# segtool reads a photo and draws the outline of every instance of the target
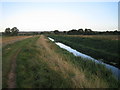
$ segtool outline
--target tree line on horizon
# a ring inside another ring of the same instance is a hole
[[[81,29],[75,30],[77,29],[73,29],[68,31],[64,31],[54,30],[53,33],[56,34],[61,34],[74,35],[97,35],[101,34],[112,35],[116,35],[120,34],[120,31],[114,30],[116,31],[101,31],[103,32],[97,31],[92,31],[91,29],[87,29],[87,27],[85,30]],[[46,31],[46,33],[47,33],[47,32]],[[49,33],[49,32],[48,31],[48,33]]]
[[[51,31],[46,31],[38,32],[40,31],[36,32],[38,31],[34,32],[26,32],[22,33],[18,31],[20,30],[16,28],[18,27],[13,27],[12,29],[8,28],[6,28],[4,32],[1,34],[9,36],[25,35],[33,35],[46,34],[50,34],[65,35],[119,35],[120,33],[120,31],[114,30],[116,31],[101,31],[103,32],[97,31],[92,31],[91,29],[87,29],[87,27],[84,31],[82,28],[77,30],[78,29],[74,29],[67,31],[61,31],[57,30]]]

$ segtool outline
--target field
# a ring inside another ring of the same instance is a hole
[[[22,40],[33,36],[5,36],[3,37],[2,38],[2,45],[4,46],[8,44],[14,43],[14,42]]]
[[[56,41],[61,42],[69,46],[70,46],[75,49],[83,53],[91,56],[99,60],[103,60],[102,61],[113,65],[117,67],[119,67],[118,64],[119,60],[119,56],[118,51],[119,53],[119,48],[118,46],[120,42],[120,40],[118,40],[118,35],[105,35],[107,36],[103,35],[65,35],[67,36],[61,35],[62,36],[58,35],[58,36],[56,35],[52,35],[54,36],[49,36],[55,39]]]
[[[3,70],[2,77],[3,82],[2,83],[3,88],[118,88],[119,84],[119,80],[115,79],[111,72],[107,69],[106,69],[104,65],[97,64],[91,61],[88,61],[79,57],[77,57],[65,50],[60,48],[46,37],[45,35],[38,35],[40,36],[35,36],[27,37],[26,35],[24,39],[20,39],[17,37],[13,37],[16,38],[15,42],[14,40],[8,39],[10,37],[4,37],[2,41],[6,40],[4,38],[7,40],[5,45],[2,49],[2,66]],[[50,36],[52,37],[56,40],[58,40],[58,37],[61,42],[68,41],[71,43],[73,43],[72,40],[74,40],[74,38],[78,38],[80,37],[76,37],[68,36],[69,37],[64,36]],[[14,41],[14,42],[11,43],[6,43],[12,41]],[[71,39],[71,41],[67,40],[67,38]],[[88,37],[84,39],[88,40]],[[77,42],[78,40],[75,42],[78,44]]]
[[[100,39],[104,40],[102,39],[109,40],[119,40],[120,35],[69,35],[67,36],[78,37],[82,37],[86,38],[84,37],[89,38],[94,38]]]

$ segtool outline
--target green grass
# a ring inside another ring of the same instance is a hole
[[[34,37],[32,38],[31,38],[16,42],[16,43],[8,45],[3,48],[3,66],[3,72],[2,81],[3,79],[2,87],[4,88],[8,87],[7,85],[8,75],[10,71],[11,65],[12,58],[11,60],[11,58],[18,49],[21,49],[18,55],[17,54],[17,58],[16,62],[17,64],[16,71],[16,82],[17,88],[56,88],[71,87],[70,83],[68,83],[68,79],[62,77],[60,73],[55,71],[48,67],[47,62],[43,62],[45,61],[39,58],[40,53],[38,49],[40,49],[36,46],[36,42],[39,37]]]
[[[21,48],[25,45],[27,45],[27,43],[31,41],[32,38],[27,38],[29,39],[26,39],[22,41],[15,42],[14,44],[9,44],[6,46],[2,48],[2,72],[3,70],[2,75],[2,79],[3,83],[2,81],[2,87],[7,87],[8,74],[10,71],[11,65],[12,57],[17,51],[17,50]]]
[[[69,82],[68,84],[67,79],[63,78],[58,72],[56,72],[50,68],[48,67],[47,62],[43,62],[45,61],[39,58],[39,52],[37,46],[36,46],[30,43],[34,43],[35,45],[35,42],[31,42],[26,45],[28,46],[24,46],[21,51],[17,59],[17,77],[20,77],[18,78],[17,79],[17,87],[22,88],[61,88],[70,87]]]
[[[17,57],[16,64],[17,62],[16,73],[16,82],[17,88],[68,88],[73,87],[71,81],[70,83],[72,77],[74,77],[74,73],[72,72],[68,72],[68,76],[69,74],[70,78],[64,78],[60,72],[58,71],[56,71],[49,67],[48,62],[47,62],[38,56],[42,53],[42,50],[38,50],[42,48],[42,46],[37,47],[36,43],[39,37],[34,37],[32,38],[31,38],[16,42],[16,43],[8,45],[3,48],[3,78],[2,76],[3,82],[3,88],[7,87],[7,80],[8,74],[10,70],[11,63],[11,59],[10,59],[18,49],[21,49]],[[94,62],[87,60],[85,60],[79,57],[76,57],[72,54],[65,50],[60,48],[52,42],[49,41],[48,43],[50,43],[55,46],[53,47],[51,46],[55,52],[61,55],[66,61],[71,63],[72,64],[81,71],[82,71],[85,73],[85,77],[91,82],[86,82],[86,84],[92,82],[94,82],[95,77],[97,77],[105,82],[110,87],[112,87],[117,88],[119,82],[115,79],[110,71],[106,69],[103,65],[97,64],[94,63]]]
[[[79,68],[79,70],[84,72],[87,79],[94,82],[95,77],[98,77],[99,79],[104,81],[109,87],[110,88],[118,88],[120,84],[120,83],[113,75],[111,71],[107,69],[104,65],[98,64],[90,60],[84,59],[80,58],[82,57],[77,57],[75,56],[71,53],[65,50],[60,48],[57,46],[56,47],[56,53],[62,54],[61,55],[65,58],[67,58],[64,60],[69,60],[67,61],[72,63],[70,64],[72,64],[78,68]],[[74,76],[74,74],[70,73],[71,76]],[[90,82],[85,82],[88,83]]]
[[[91,56],[97,59],[103,59],[104,62],[111,64],[110,62],[113,62],[117,64],[115,66],[119,67],[118,66],[119,57],[118,53],[119,51],[118,44],[120,41],[118,40],[106,40],[97,38],[77,37],[57,35],[51,35],[50,37],[55,39],[55,40],[65,44],[83,53]]]

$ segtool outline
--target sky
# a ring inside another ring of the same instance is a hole
[[[94,31],[111,31],[118,30],[118,2],[0,2],[0,31],[4,31],[5,29],[5,28],[9,27],[11,28],[16,27],[21,31],[52,31],[56,30],[63,31],[67,31],[73,29],[78,29],[82,28],[84,29],[86,28],[91,29]]]

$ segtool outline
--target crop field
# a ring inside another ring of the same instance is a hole
[[[120,40],[117,38],[120,36],[116,35],[105,35],[107,36],[103,35],[64,35],[66,36],[62,35],[51,35],[50,37],[54,38],[56,41],[61,42],[77,50],[78,50],[78,51],[91,56],[99,60],[103,60],[102,61],[113,65],[117,67],[119,67],[118,63],[119,61],[119,46]]]
[[[3,37],[2,38],[2,45],[4,46],[8,44],[14,43],[14,42],[22,40],[33,36],[5,36]]]
[[[61,48],[47,38],[47,35],[39,35],[35,36],[25,36],[3,37],[2,58],[2,87],[5,88],[118,88],[120,84],[120,83],[113,75],[110,70],[107,69],[104,65],[98,64],[88,60],[84,59],[83,58],[74,56],[73,54]],[[86,53],[86,50],[93,50],[93,51],[90,55],[96,54],[95,57],[98,58],[102,58],[105,56],[102,56],[103,54],[112,56],[104,59],[108,60],[110,58],[112,57],[111,61],[116,63],[118,60],[117,50],[118,48],[116,44],[118,40],[100,40],[93,37],[93,38],[77,36],[62,36],[48,35],[48,36],[53,38],[57,41],[59,41],[76,49],[79,51],[81,50]],[[106,46],[105,50],[102,49],[104,45],[104,42]],[[97,56],[97,53],[99,53],[100,57]],[[114,49],[111,47],[110,46],[114,46]],[[97,43],[97,39],[99,41],[99,43]],[[109,48],[108,49],[109,42],[110,44]],[[82,41],[85,40],[86,42]],[[13,43],[8,43],[11,42]],[[110,54],[113,53],[115,54]]]
[[[90,38],[94,38],[101,39],[104,40],[102,39],[109,40],[119,40],[120,36],[120,35],[66,35],[68,36],[75,37],[79,37]]]

